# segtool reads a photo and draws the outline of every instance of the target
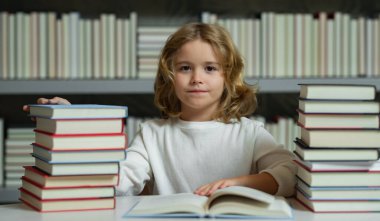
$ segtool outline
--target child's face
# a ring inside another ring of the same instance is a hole
[[[201,115],[199,119],[210,120],[215,111],[217,110],[224,87],[224,77],[222,67],[211,45],[201,40],[194,40],[183,45],[178,51],[174,60],[174,85],[176,94],[181,102],[182,119],[184,116]]]

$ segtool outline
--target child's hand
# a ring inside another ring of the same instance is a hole
[[[69,101],[63,98],[59,97],[55,97],[50,99],[44,98],[40,98],[37,100],[37,104],[72,104]],[[28,112],[30,111],[30,109],[28,105],[24,105],[23,107],[23,111]],[[33,121],[33,118],[32,119]]]
[[[218,189],[221,189],[226,187],[240,185],[240,183],[239,178],[232,178],[228,179],[223,179],[216,181],[212,183],[207,184],[200,187],[194,192],[196,194],[205,196],[209,196]]]

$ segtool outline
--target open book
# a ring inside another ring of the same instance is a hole
[[[152,196],[144,197],[126,213],[124,217],[131,217],[150,218],[154,217],[159,218],[198,217],[221,218],[292,218],[292,210],[284,198],[271,195],[251,188],[236,186],[216,190],[211,197],[201,196],[191,193],[183,193],[170,195]]]

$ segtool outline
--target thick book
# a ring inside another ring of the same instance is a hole
[[[94,162],[88,163],[90,162],[80,163],[50,163],[42,159],[35,157],[35,166],[41,170],[51,175],[58,175],[56,176],[65,175],[76,175],[109,174],[117,174],[119,171],[119,162]]]
[[[53,134],[35,130],[35,143],[40,146],[53,150],[83,150],[106,149],[125,149],[127,146],[127,135],[123,133],[109,134],[87,134],[65,135]]]
[[[40,105],[33,104],[29,105],[30,109],[30,115],[36,117],[40,117],[56,119],[73,119],[94,118],[98,118],[102,119],[107,118],[126,118],[128,115],[128,108],[125,106],[103,105],[91,104],[82,104],[60,105]]]
[[[364,172],[375,171],[380,171],[380,161],[304,161],[299,158],[296,155],[295,160],[295,162],[300,165],[301,165],[311,171],[343,171],[360,171]]]
[[[380,129],[307,129],[301,126],[301,138],[303,142],[310,147],[321,148],[380,148]]]
[[[37,157],[46,161],[50,163],[72,163],[97,162],[101,162],[120,161],[126,158],[126,149],[112,150],[107,149],[91,150],[51,150],[44,147],[38,146],[37,144],[33,144],[33,156]]]
[[[22,185],[21,189],[28,192],[36,197],[41,200],[48,199],[66,199],[87,198],[96,198],[115,197],[115,188],[113,187],[55,187],[44,187],[24,177],[22,180]]]
[[[94,210],[114,209],[116,204],[114,197],[104,198],[94,198],[72,199],[54,199],[42,200],[38,198],[32,194],[22,189],[20,191],[20,200],[33,209],[42,212],[47,212],[70,211]]]
[[[36,167],[30,166],[25,166],[25,172],[24,177],[29,180],[43,187],[83,187],[106,186],[114,186],[118,185],[119,181],[119,175],[117,174],[81,175],[68,175],[52,176],[45,172],[44,172]]]
[[[374,129],[379,128],[379,114],[337,114],[315,113],[305,113],[298,109],[298,124],[305,128],[311,129],[315,128],[320,129],[351,129],[349,128],[356,129],[370,128]]]
[[[299,99],[298,108],[305,113],[325,113],[336,114],[340,113],[353,114],[380,114],[380,103],[376,101],[358,101],[336,100],[317,100]]]
[[[294,141],[296,145],[294,152],[301,160],[308,161],[374,161],[379,159],[379,152],[377,149],[351,148],[320,148],[310,147],[305,144],[301,139],[297,138]]]
[[[315,99],[338,100],[374,100],[376,95],[376,87],[372,85],[346,84],[300,84],[300,98],[307,99]]]
[[[339,186],[333,187],[329,186],[317,187],[308,185],[301,180],[298,180],[296,188],[301,192],[308,198],[314,200],[380,200],[380,186],[368,187],[363,186],[355,187],[349,187],[351,186],[345,187]]]
[[[184,193],[169,195],[155,196],[144,198],[140,201],[127,212],[124,217],[129,218],[139,217],[140,218],[183,218],[188,217],[223,218],[292,218],[292,209],[283,197],[274,196],[251,188],[236,186],[216,190],[210,197],[201,196],[191,193]]]
[[[53,134],[69,134],[67,135],[74,134],[108,134],[123,133],[125,125],[125,118],[120,118],[98,119],[57,119],[41,118],[37,117],[36,120],[36,130],[45,132]]]
[[[299,191],[297,191],[296,196],[297,200],[307,208],[314,212],[334,213],[339,212],[380,212],[380,200],[314,200],[309,198]]]
[[[380,171],[336,171],[312,171],[307,167],[302,164],[297,163],[297,160],[296,163],[298,165],[297,176],[299,178],[304,182],[310,186],[320,187],[325,186],[379,186],[380,176]]]

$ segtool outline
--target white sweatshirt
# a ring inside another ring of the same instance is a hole
[[[120,195],[138,195],[148,182],[153,194],[170,194],[184,192],[192,192],[202,185],[221,179],[263,172],[268,172],[274,177],[279,186],[277,195],[288,196],[293,194],[295,182],[296,167],[292,161],[293,157],[292,153],[284,149],[274,141],[273,137],[264,129],[262,123],[242,117],[240,122],[236,120],[228,124],[216,121],[200,122],[185,121],[178,119],[162,119],[148,121],[140,125],[140,129],[128,150],[126,160],[120,163],[120,181],[116,191]]]

